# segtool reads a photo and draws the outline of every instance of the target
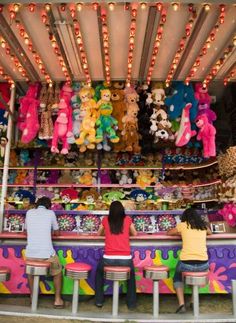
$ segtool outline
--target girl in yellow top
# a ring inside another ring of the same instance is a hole
[[[211,234],[211,232],[208,228],[206,223],[201,216],[197,213],[195,209],[189,208],[184,211],[181,218],[181,222],[174,228],[167,231],[167,235],[181,235],[182,239],[182,249],[180,253],[180,259],[176,267],[175,275],[173,279],[176,292],[179,304],[179,306],[176,313],[182,313],[186,312],[185,304],[184,299],[184,293],[182,277],[182,272],[197,272],[208,271],[209,266],[208,259],[207,249],[206,244],[206,238],[207,234]]]

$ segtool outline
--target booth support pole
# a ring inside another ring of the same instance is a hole
[[[0,204],[0,232],[2,232],[3,228],[4,205],[4,203],[7,191],[8,174],[9,164],[10,154],[11,142],[13,123],[13,118],[12,116],[14,112],[15,92],[15,87],[11,89],[11,91],[10,104],[9,109],[12,113],[12,115],[9,114],[8,120],[7,133],[7,137],[8,141],[5,150],[4,162],[3,169],[2,186]]]

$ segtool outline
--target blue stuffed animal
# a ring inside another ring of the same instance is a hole
[[[18,200],[19,201],[24,201],[22,200],[28,198],[30,201],[30,203],[34,203],[35,201],[35,195],[31,193],[31,192],[27,190],[20,189],[14,193],[14,199]]]

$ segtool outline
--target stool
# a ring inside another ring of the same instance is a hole
[[[232,286],[232,294],[233,310],[233,314],[235,318],[236,316],[236,281],[234,278],[231,282]]]
[[[118,315],[119,295],[119,281],[125,281],[129,279],[130,277],[130,267],[120,266],[105,266],[104,269],[104,275],[105,279],[113,281],[113,293],[112,312],[112,316],[116,316]]]
[[[185,281],[186,284],[189,285],[193,286],[193,308],[194,316],[196,319],[199,315],[199,287],[208,284],[208,272],[183,272],[182,275],[184,277]]]
[[[81,279],[87,279],[88,277],[88,275],[92,267],[89,265],[85,263],[70,263],[65,266],[65,274],[66,276],[71,278],[74,280],[73,289],[72,308],[72,314],[74,315],[76,314],[78,309],[79,293],[79,284]]]
[[[11,273],[10,268],[6,267],[1,267],[0,265],[0,282],[4,281],[8,281],[10,279],[10,275]]]
[[[168,278],[169,268],[165,266],[158,266],[152,265],[154,266],[148,266],[144,267],[144,277],[147,278],[152,279],[153,281],[153,317],[158,317],[159,313],[159,280],[162,280]]]
[[[37,310],[38,299],[39,285],[39,277],[41,276],[45,276],[49,274],[50,263],[45,261],[37,261],[27,260],[26,263],[26,274],[32,275],[33,277],[33,285],[32,298],[31,309],[33,312]]]

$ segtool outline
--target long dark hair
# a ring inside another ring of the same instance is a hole
[[[119,234],[123,232],[123,224],[125,216],[125,211],[123,206],[121,202],[119,201],[113,201],[110,206],[109,210],[108,221],[111,233],[114,234]]]
[[[181,217],[181,222],[185,222],[187,223],[187,227],[191,226],[191,229],[203,230],[207,230],[207,225],[204,219],[198,214],[196,210],[192,208],[187,208],[183,213]]]
[[[36,201],[36,208],[40,207],[38,206],[43,206],[47,209],[50,209],[51,207],[51,201],[48,197],[44,196],[40,198]]]

